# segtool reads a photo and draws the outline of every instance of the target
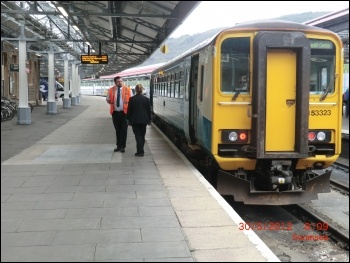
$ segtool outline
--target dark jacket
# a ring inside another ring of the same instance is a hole
[[[128,108],[127,115],[127,119],[131,125],[134,124],[150,124],[151,122],[151,110],[150,99],[142,94],[136,94],[130,98]]]

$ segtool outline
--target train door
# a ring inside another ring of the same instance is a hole
[[[189,132],[190,123],[189,120],[189,109],[190,87],[190,65],[186,65],[185,68],[185,83],[184,102],[184,130],[187,141],[190,142],[191,140]]]
[[[189,93],[190,91],[189,104],[189,131],[190,135],[191,143],[195,143],[196,142],[196,138],[197,116],[197,94],[198,76],[199,56],[197,55],[192,57],[191,62],[190,84],[190,88]]]
[[[295,141],[295,127],[296,97],[296,51],[285,49],[271,49],[267,52],[266,101],[266,133],[265,148],[266,152],[289,151],[294,151]]]
[[[308,155],[308,137],[310,66],[310,42],[303,33],[297,32],[260,32],[255,36],[253,46],[254,57],[253,76],[253,96],[252,107],[253,111],[252,126],[252,147],[256,149],[256,158],[260,159],[271,158],[306,158]]]

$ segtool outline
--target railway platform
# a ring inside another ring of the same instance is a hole
[[[46,105],[36,106],[32,112],[30,125],[17,125],[17,119],[1,123],[1,262],[42,261],[69,261],[73,262],[94,261],[118,261],[207,262],[211,261],[232,262],[241,262],[280,261],[262,241],[253,231],[239,231],[239,223],[244,222],[227,203],[159,130],[153,125],[147,127],[145,157],[135,157],[136,145],[131,127],[129,126],[126,153],[114,152],[115,134],[105,97],[82,96],[80,104],[65,109],[57,102],[57,114],[51,115],[46,113]]]

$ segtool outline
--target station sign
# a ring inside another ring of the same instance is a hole
[[[17,64],[10,64],[10,68],[9,71],[12,72],[19,72],[19,65]]]
[[[84,64],[108,64],[108,55],[81,55],[81,63]]]

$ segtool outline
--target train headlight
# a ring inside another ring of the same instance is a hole
[[[331,140],[331,131],[329,130],[309,130],[308,136],[308,140],[311,142],[330,142]]]
[[[228,139],[233,142],[237,140],[238,136],[236,132],[230,132],[228,136]]]
[[[223,143],[247,143],[248,141],[248,131],[246,130],[222,130],[221,135],[221,139]]]
[[[320,141],[324,141],[326,137],[325,133],[323,132],[319,132],[317,135],[317,140]]]

